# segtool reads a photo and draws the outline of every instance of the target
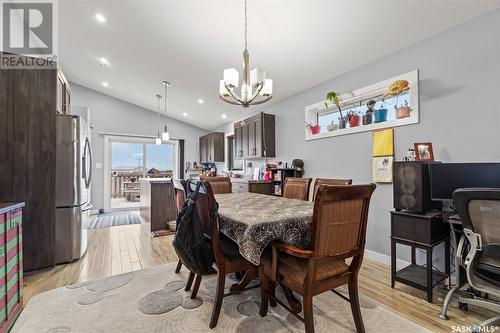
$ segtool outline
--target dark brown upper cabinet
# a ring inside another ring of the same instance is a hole
[[[234,124],[235,147],[235,158],[252,158],[275,157],[275,116],[271,114],[261,113]]]
[[[224,133],[220,132],[213,132],[199,138],[199,142],[200,162],[205,163],[224,162]]]

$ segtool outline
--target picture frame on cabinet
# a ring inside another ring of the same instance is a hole
[[[415,160],[418,161],[434,161],[434,157],[432,143],[430,142],[425,142],[423,143],[414,143],[415,156]]]

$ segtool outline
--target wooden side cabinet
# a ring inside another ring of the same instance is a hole
[[[396,281],[427,292],[427,301],[432,304],[433,292],[433,288],[441,282],[450,276],[450,233],[448,224],[443,222],[441,212],[437,211],[432,211],[425,214],[414,214],[401,211],[391,211],[391,286],[393,289]],[[396,267],[396,244],[408,245],[411,249],[411,264],[404,268],[398,271]],[[443,243],[445,246],[445,272],[441,272],[433,268],[433,248]],[[425,265],[418,265],[416,258],[416,249],[422,249],[426,255]]]
[[[7,332],[10,328],[21,311],[22,307],[23,282],[22,237],[22,207],[24,207],[24,203],[0,203],[0,332]]]
[[[274,186],[272,182],[271,181],[255,180],[250,180],[252,181],[248,181],[248,192],[261,194],[272,195],[273,193]]]
[[[199,138],[199,142],[200,162],[205,163],[224,162],[224,142],[225,140],[224,133],[220,132],[213,132]]]

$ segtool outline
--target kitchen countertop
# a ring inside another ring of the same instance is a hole
[[[25,206],[25,204],[24,202],[21,202],[17,203],[0,203],[0,214],[16,209],[21,208]]]
[[[230,178],[231,182],[242,183],[246,183],[250,180],[247,178]]]
[[[140,182],[141,181],[152,183],[168,183],[172,182],[172,178],[140,178]]]

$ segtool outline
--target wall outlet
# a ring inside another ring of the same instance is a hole
[[[95,165],[96,169],[102,169],[103,167],[102,163],[96,163]]]

